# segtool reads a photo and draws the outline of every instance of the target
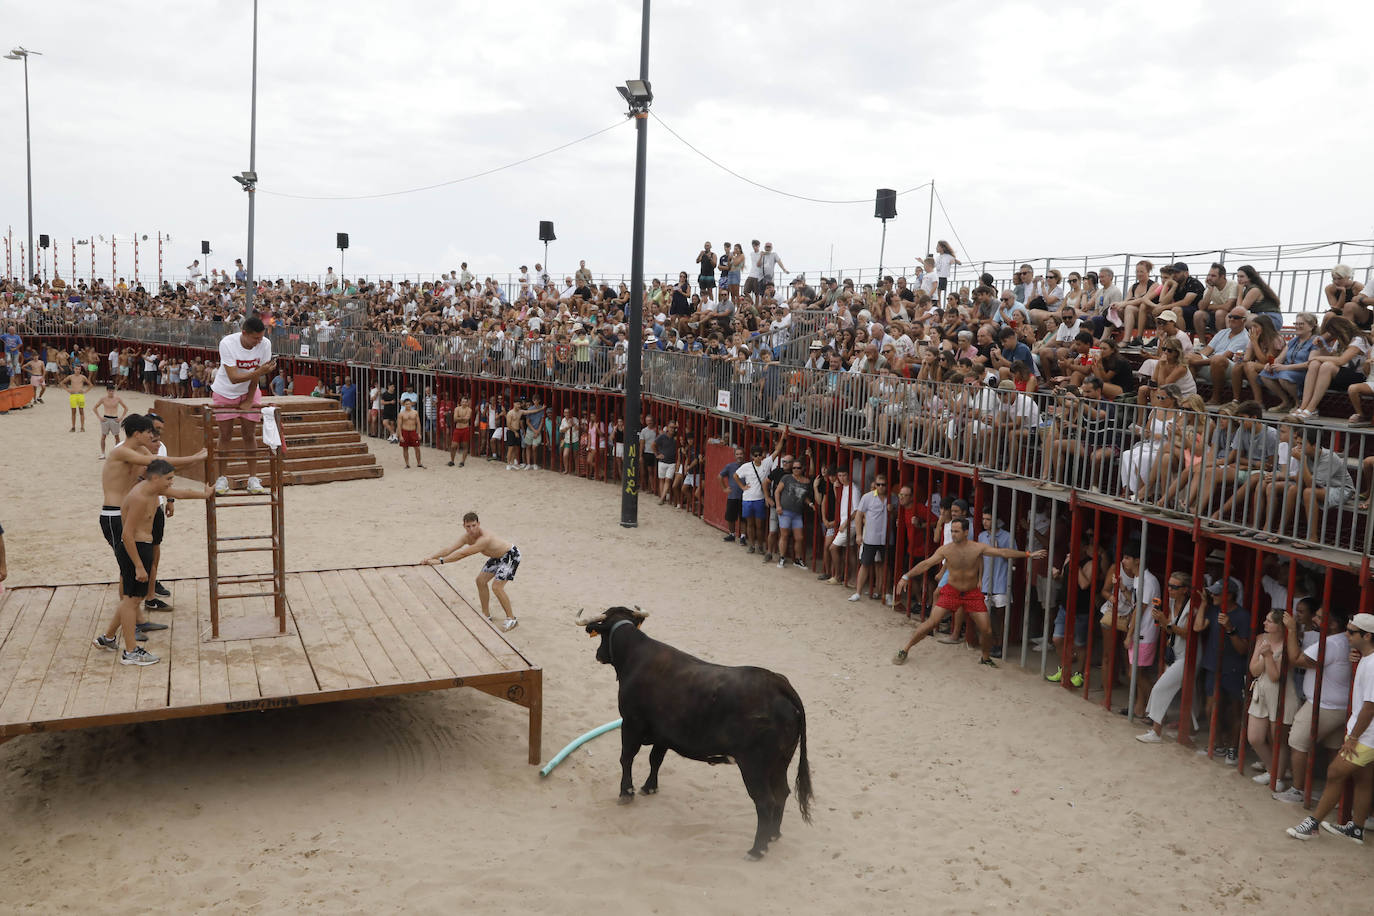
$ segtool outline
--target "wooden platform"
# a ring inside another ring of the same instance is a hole
[[[278,406],[286,446],[283,455],[283,484],[288,485],[312,484],[344,480],[382,477],[384,471],[337,400],[304,396],[269,396],[262,399],[263,406]],[[165,421],[164,440],[170,454],[176,456],[193,454],[205,444],[201,415],[203,408],[210,403],[208,398],[159,398],[153,406]],[[225,471],[233,487],[240,488],[247,484],[246,463],[232,460]],[[200,481],[205,471],[200,466],[181,471],[179,475]],[[240,448],[239,428],[236,422],[233,427],[232,447]]]
[[[0,742],[28,733],[268,709],[469,686],[529,709],[529,764],[540,763],[542,672],[519,652],[431,566],[406,566],[287,573],[288,633],[283,636],[238,640],[209,639],[208,579],[163,581],[173,591],[173,612],[150,614],[150,619],[170,625],[143,644],[162,661],[146,667],[120,665],[117,654],[93,646],[93,637],[104,630],[118,600],[117,585],[108,583],[15,588],[0,595]],[[234,609],[234,614],[270,616],[267,601]]]

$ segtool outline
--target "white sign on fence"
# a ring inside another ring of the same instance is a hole
[[[719,389],[717,393],[717,408],[727,412],[731,410],[731,394],[729,390],[725,389]]]
[[[300,351],[299,355],[302,357],[310,357],[310,346],[307,344],[300,344]]]

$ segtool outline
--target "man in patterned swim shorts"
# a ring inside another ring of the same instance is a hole
[[[983,557],[996,557],[1037,559],[1046,556],[1046,551],[1027,552],[1011,548],[998,548],[968,539],[968,519],[952,518],[950,524],[951,540],[901,577],[895,589],[897,596],[905,591],[912,577],[922,575],[943,561],[948,575],[947,583],[939,589],[932,614],[916,630],[909,642],[893,658],[893,664],[904,664],[911,648],[934,631],[946,614],[961,610],[967,613],[979,632],[982,653],[981,664],[997,668],[990,655],[992,636],[988,612],[980,589]]]
[[[520,550],[513,543],[482,530],[477,513],[470,511],[463,516],[464,536],[456,544],[424,559],[425,565],[441,565],[476,554],[483,554],[489,558],[476,578],[483,616],[492,621],[489,610],[489,590],[494,591],[506,617],[499,627],[506,632],[512,629],[518,624],[504,585],[513,580],[521,562]]]

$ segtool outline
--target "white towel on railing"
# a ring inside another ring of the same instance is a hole
[[[263,429],[262,427],[263,442],[274,452],[282,446],[283,442],[278,419],[278,408],[274,406],[267,406],[262,408]]]

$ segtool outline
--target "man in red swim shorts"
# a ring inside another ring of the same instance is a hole
[[[908,643],[893,658],[893,664],[904,664],[912,647],[934,631],[947,614],[961,610],[966,612],[978,630],[982,653],[981,664],[997,668],[990,655],[992,635],[989,617],[980,588],[983,557],[994,557],[1039,559],[1046,555],[1046,551],[1028,552],[1010,548],[998,548],[968,539],[968,519],[955,517],[950,520],[951,540],[901,577],[895,591],[898,596],[906,589],[912,577],[922,575],[943,561],[948,575],[947,584],[939,589],[932,615],[918,627]]]
[[[421,457],[420,414],[415,408],[415,402],[409,399],[401,401],[401,410],[397,417],[397,425],[399,436],[399,442],[402,449],[406,468],[410,468],[409,451],[412,447],[415,451],[416,463],[419,468],[424,468]]]
[[[473,412],[469,396],[465,394],[461,396],[459,405],[452,410],[453,431],[449,450],[450,458],[448,465],[453,466],[457,452],[462,451],[462,457],[459,461],[458,466],[463,467],[470,451],[471,431]]]

